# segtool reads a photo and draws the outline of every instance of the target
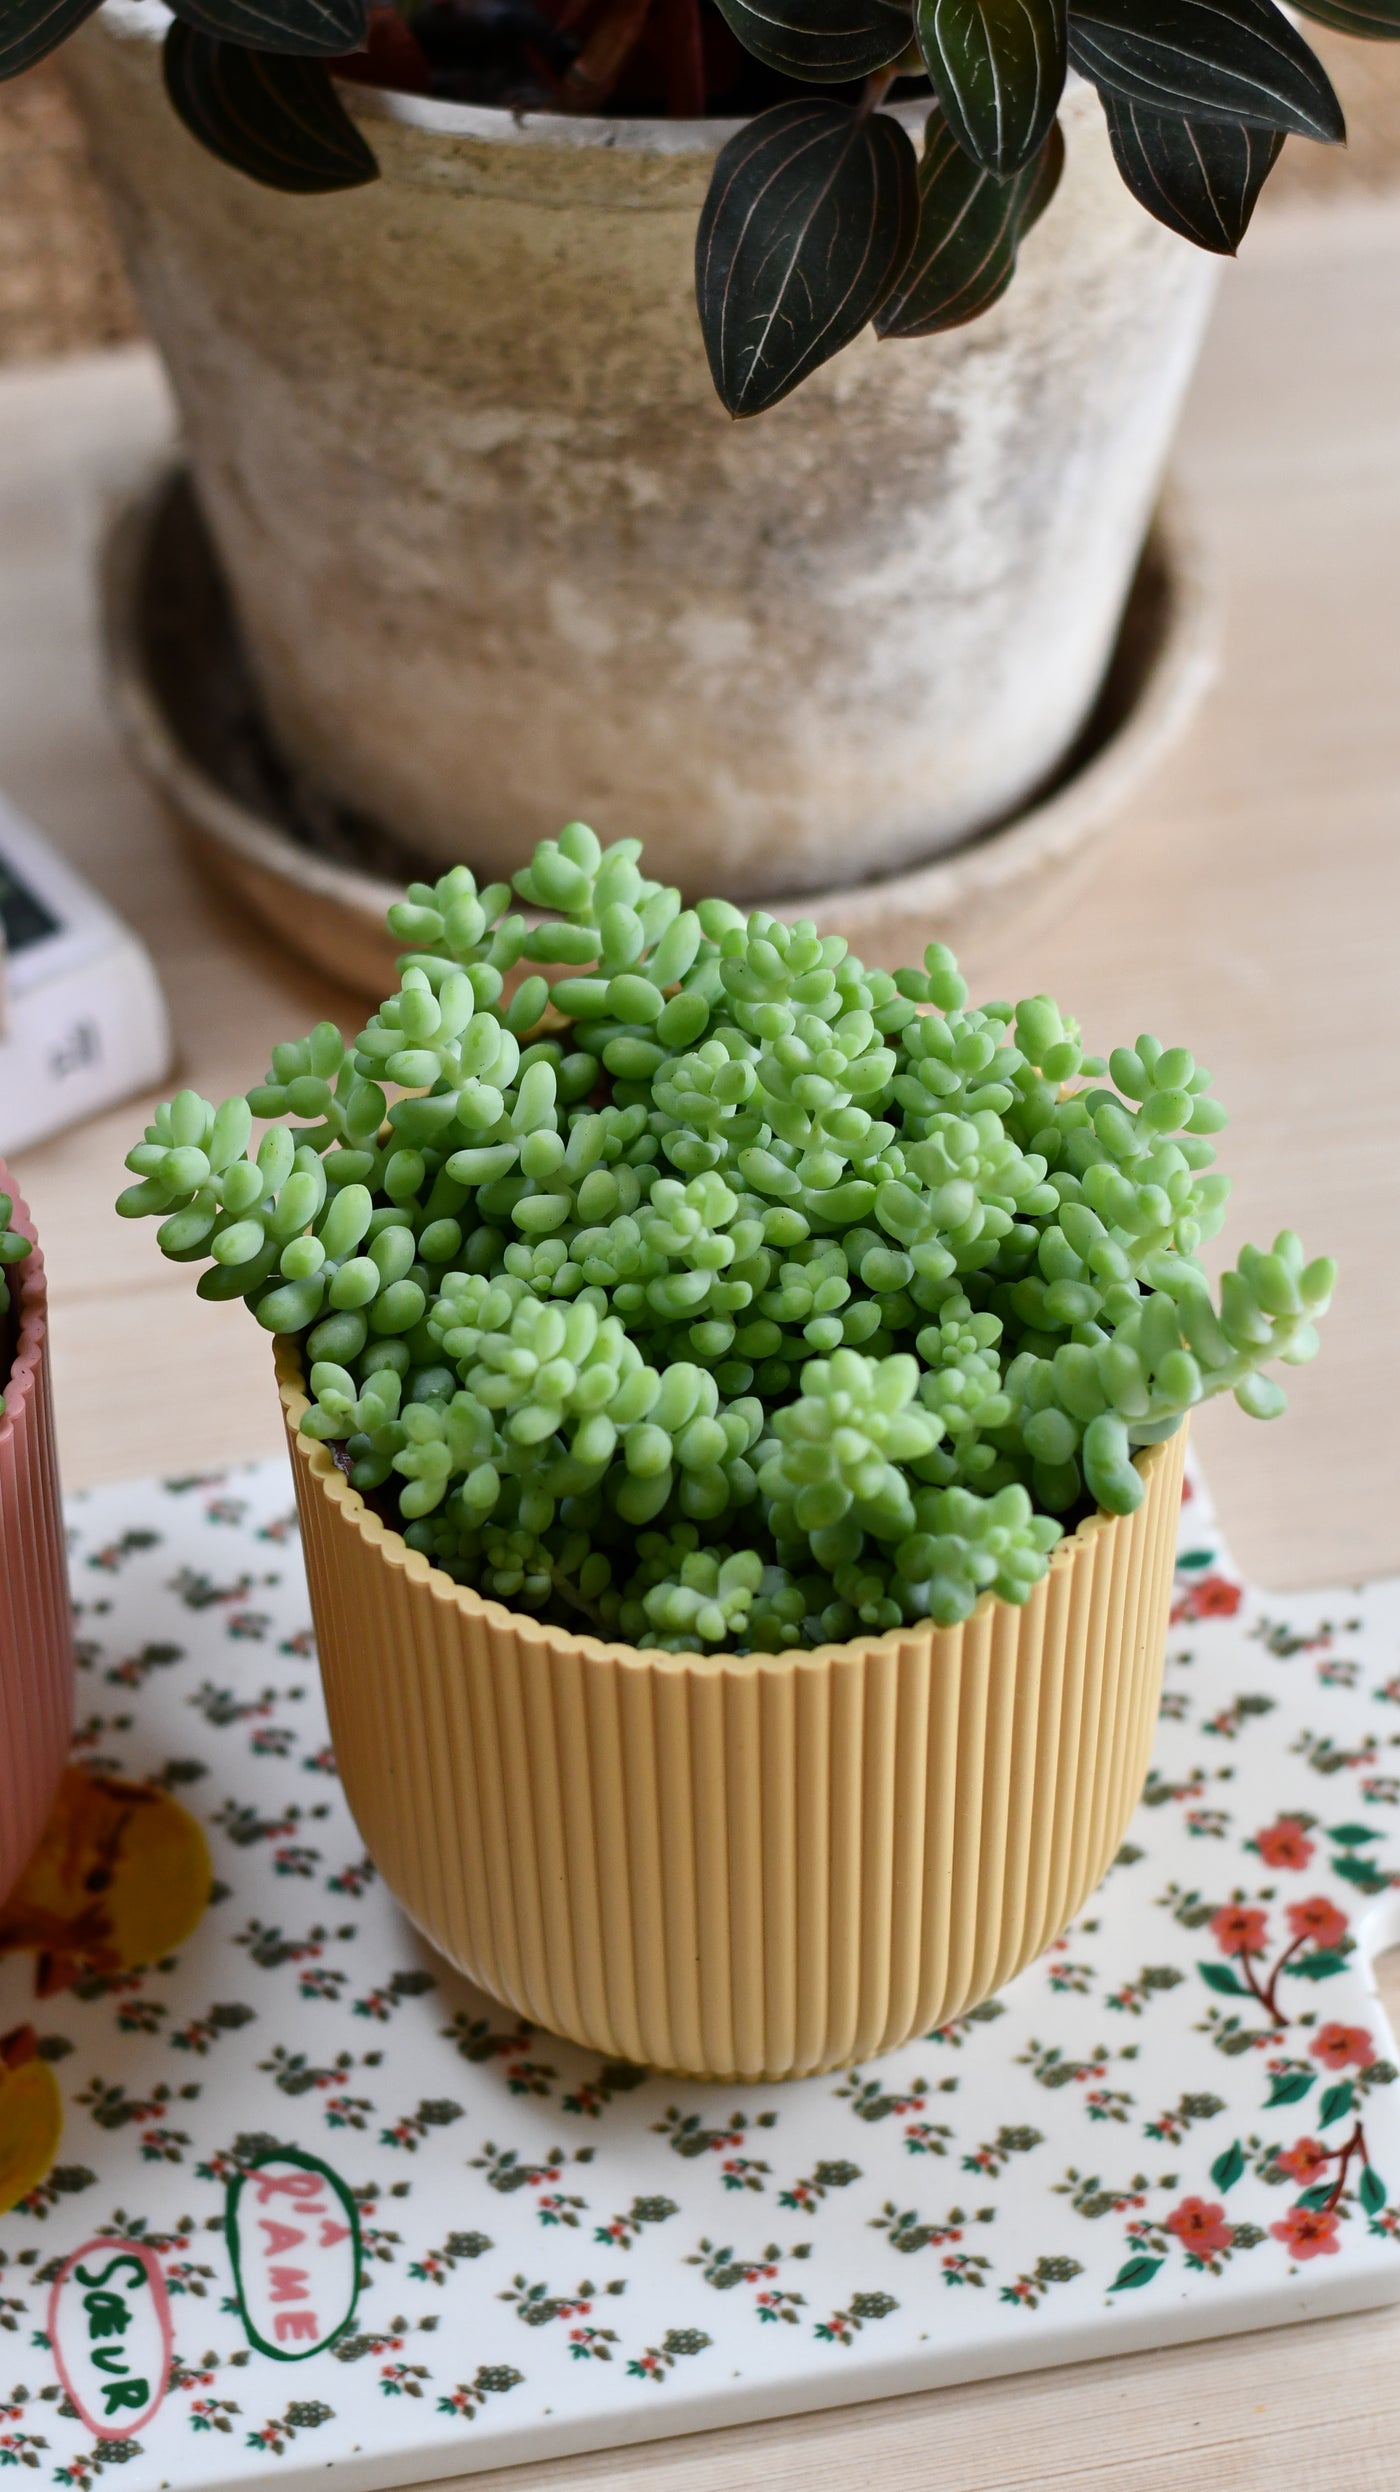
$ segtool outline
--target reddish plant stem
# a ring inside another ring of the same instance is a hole
[[[1362,2123],[1358,2120],[1355,2124],[1351,2135],[1342,2147],[1329,2151],[1327,2159],[1339,2159],[1339,2172],[1322,2211],[1329,2213],[1335,2211],[1343,2195],[1353,2154],[1359,2151],[1364,2166],[1369,2160]]]
[[[560,109],[577,113],[598,112],[610,95],[627,60],[641,36],[651,5],[651,0],[610,0],[560,84]]]

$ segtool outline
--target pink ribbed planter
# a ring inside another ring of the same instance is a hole
[[[72,1726],[74,1657],[47,1349],[47,1303],[42,1256],[37,1248],[9,1272],[13,1307],[0,1326],[13,1346],[10,1369],[0,1382],[5,1407],[0,1419],[0,1901],[9,1893],[39,1840],[63,1771]],[[14,1226],[33,1238],[33,1226],[1,1161],[0,1190],[15,1195]]]

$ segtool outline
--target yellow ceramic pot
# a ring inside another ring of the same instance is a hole
[[[296,1433],[307,1399],[296,1343],[278,1341],[277,1359],[333,1744],[350,1807],[384,1881],[425,1935],[474,1982],[533,2022],[608,2056],[711,2079],[781,2078],[831,2069],[889,2050],[977,2005],[1039,1953],[1074,1916],[1113,1858],[1145,1777],[1159,1696],[1186,1431],[1138,1457],[1147,1495],[1133,1517],[1093,1516],[1052,1553],[1048,1575],[1023,1609],[986,1595],[964,1626],[907,1630],[783,1656],[673,1655],[608,1644],[521,1617],[455,1584],[369,1509],[322,1446]]]

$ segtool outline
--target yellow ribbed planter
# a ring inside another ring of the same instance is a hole
[[[1158,1703],[1186,1432],[1138,1457],[1148,1493],[1133,1517],[1093,1516],[1053,1552],[1048,1575],[1023,1609],[986,1596],[961,1628],[898,1631],[812,1652],[746,1658],[644,1652],[536,1623],[453,1583],[367,1508],[322,1446],[296,1433],[307,1402],[296,1343],[278,1341],[277,1362],[335,1755],[351,1810],[383,1879],[424,1934],[474,1982],[533,2022],[608,2056],[713,2079],[779,2078],[827,2070],[892,2049],[979,2003],[1039,1953],[1074,1916],[1113,1858],[1145,1777]]]

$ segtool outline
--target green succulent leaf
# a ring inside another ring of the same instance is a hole
[[[880,309],[909,257],[918,215],[917,163],[902,125],[883,113],[864,117],[848,108],[802,99],[774,107],[744,126],[720,151],[697,235],[696,291],[702,331],[715,387],[732,416],[751,416],[775,404],[854,337]]]
[[[924,336],[965,324],[984,313],[1007,288],[1014,273],[1020,243],[1052,198],[1064,164],[1064,142],[1057,123],[1053,125],[1036,161],[1005,182],[973,164],[942,116],[930,114],[919,172],[920,215],[913,249],[895,290],[875,320],[881,338]]]
[[[858,80],[886,66],[908,48],[912,32],[909,8],[898,0],[719,0],[719,7],[734,33],[752,55],[774,70],[800,80],[820,83]]]
[[[1284,144],[1283,134],[1254,127],[1157,112],[1105,90],[1102,97],[1114,157],[1127,188],[1157,220],[1205,250],[1233,256],[1248,227],[1260,191]]]
[[[1320,62],[1271,0],[1153,0],[1080,0],[1069,17],[1070,63],[1102,89],[1158,112],[1238,123],[1335,142],[1346,136],[1342,109]]]
[[[292,56],[341,56],[362,46],[367,35],[369,14],[368,0],[170,0],[176,18],[206,35],[229,40],[256,51]]]
[[[165,83],[175,111],[190,131],[214,156],[267,187],[291,193],[324,193],[360,186],[377,178],[378,168],[373,153],[344,109],[323,62],[252,49],[197,30],[177,19],[168,30],[164,48]]]
[[[56,49],[100,4],[100,0],[5,0],[0,10],[0,81],[15,77]]]
[[[920,50],[948,125],[958,143],[977,164],[1003,179],[1017,173],[1039,154],[1053,122],[1068,66],[1064,0],[918,0],[916,20]]]

